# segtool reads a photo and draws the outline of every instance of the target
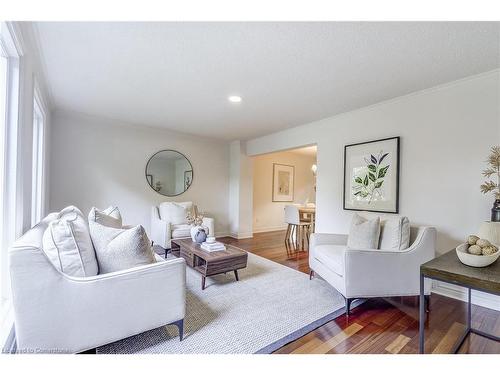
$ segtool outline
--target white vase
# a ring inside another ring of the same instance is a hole
[[[199,230],[203,228],[200,226],[192,226],[190,230],[190,234],[193,242],[196,242],[196,238],[195,237]]]
[[[482,223],[479,230],[478,235],[481,238],[486,239],[496,246],[500,245],[500,222],[495,222],[487,221]]]

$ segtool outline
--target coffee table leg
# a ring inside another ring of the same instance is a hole
[[[202,276],[202,290],[206,289],[205,288],[205,283],[206,277],[204,276]]]
[[[239,281],[238,272],[237,270],[234,270],[234,274],[235,274],[236,281]]]

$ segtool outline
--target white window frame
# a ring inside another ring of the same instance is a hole
[[[1,129],[3,133],[4,151],[3,160],[2,193],[0,197],[2,201],[0,214],[3,218],[2,232],[0,238],[0,319],[0,343],[4,342],[6,334],[10,334],[6,328],[11,326],[13,321],[10,297],[10,279],[8,271],[8,247],[22,232],[22,228],[17,210],[21,197],[17,190],[21,180],[21,174],[18,169],[19,161],[18,145],[19,135],[21,85],[20,78],[20,58],[23,54],[20,40],[13,24],[8,22],[0,22],[0,40],[3,52],[8,56],[7,73],[6,111],[5,127]]]
[[[38,86],[35,81],[33,100],[33,139],[32,172],[32,196],[31,219],[32,226],[39,222],[42,218],[45,210],[45,166],[46,144],[46,123],[47,119],[46,112]]]

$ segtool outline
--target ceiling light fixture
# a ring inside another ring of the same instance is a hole
[[[233,95],[228,97],[228,100],[233,103],[240,103],[242,100],[241,96]]]

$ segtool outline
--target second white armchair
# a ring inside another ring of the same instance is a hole
[[[155,244],[167,249],[171,249],[171,240],[178,238],[186,238],[190,237],[190,233],[191,225],[187,223],[187,214],[190,213],[194,214],[196,210],[196,206],[191,202],[164,202],[157,206],[152,206],[151,231],[151,238]],[[203,222],[203,226],[208,235],[215,236],[214,222],[213,218],[204,217]]]

